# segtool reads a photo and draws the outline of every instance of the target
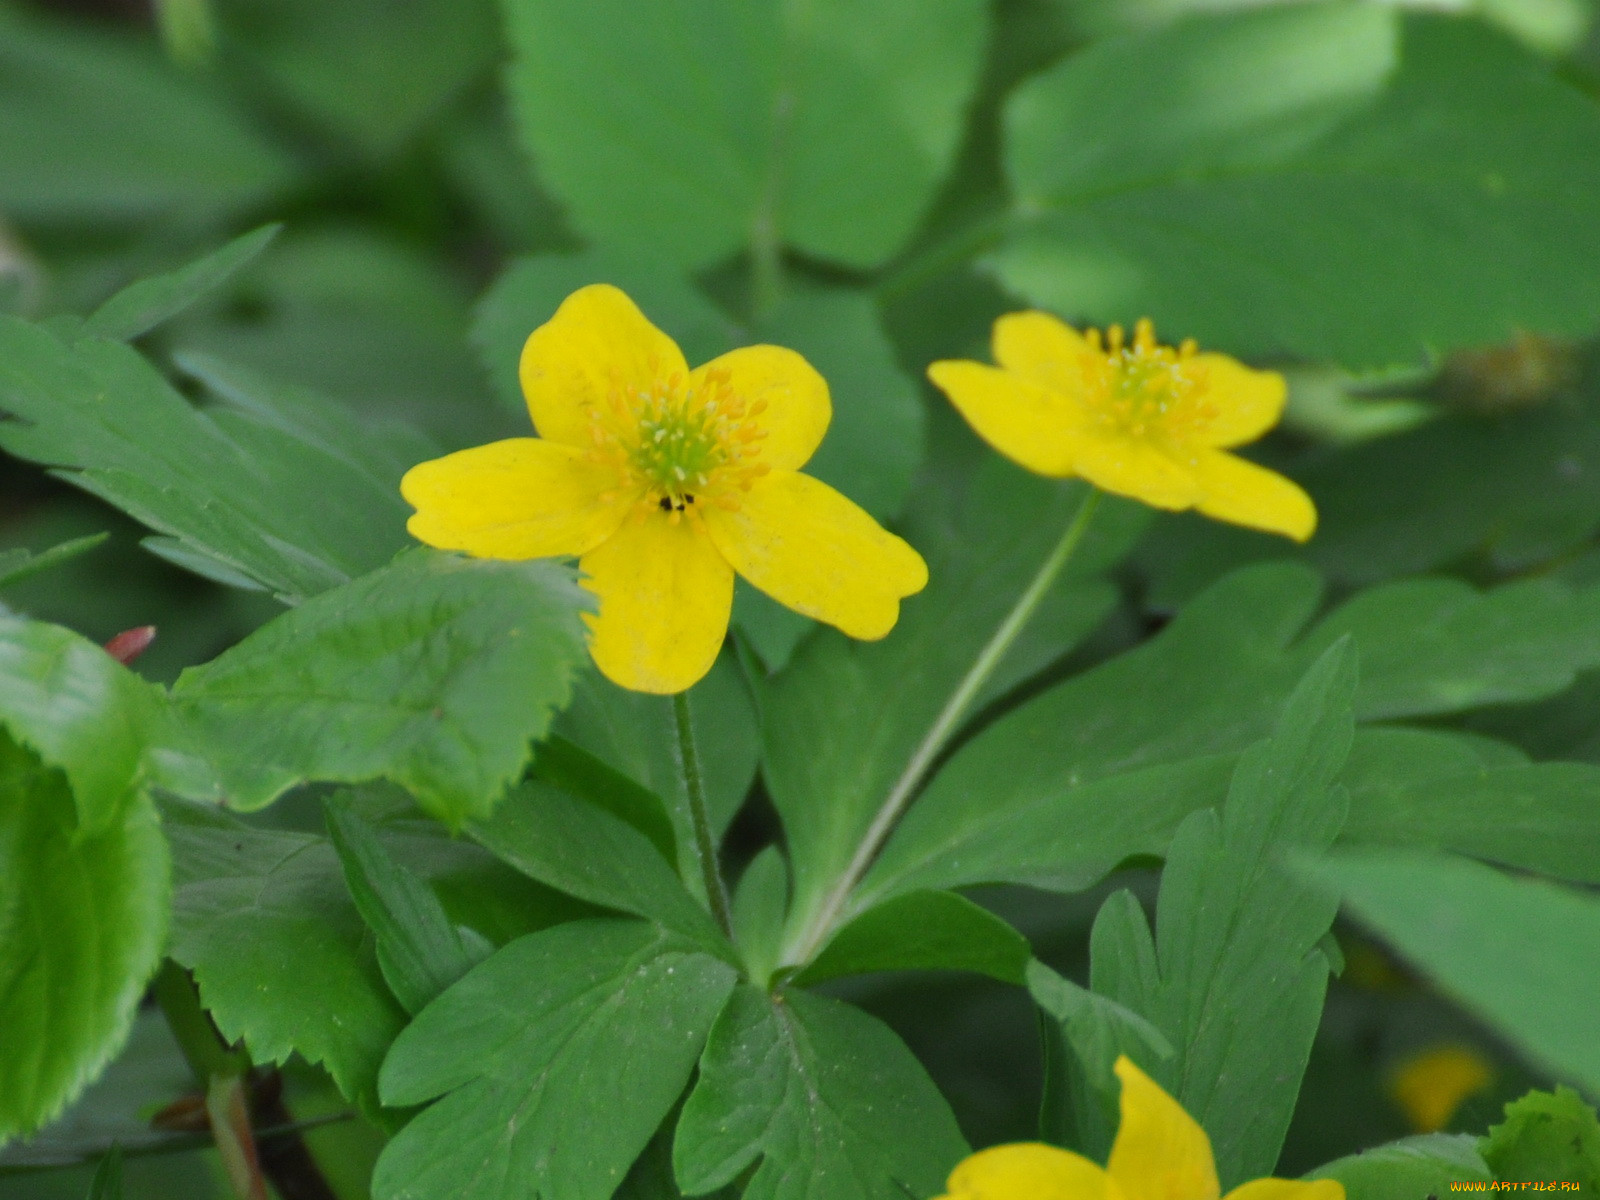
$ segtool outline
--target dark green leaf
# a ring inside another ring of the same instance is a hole
[[[1027,940],[1002,919],[954,893],[925,891],[901,895],[860,915],[840,929],[794,982],[807,985],[835,977],[885,970],[942,969],[973,971],[1019,985],[1032,956]]]
[[[347,886],[365,922],[377,937],[376,956],[386,982],[408,1013],[415,1014],[485,957],[481,940],[469,944],[449,918],[435,893],[421,878],[397,861],[367,823],[343,804],[330,803],[325,811],[330,837],[341,862]]]
[[[1533,1091],[1506,1106],[1504,1122],[1492,1127],[1477,1147],[1497,1180],[1544,1183],[1576,1183],[1578,1192],[1600,1190],[1600,1122],[1594,1109],[1574,1090],[1559,1086],[1553,1092]]]
[[[736,942],[751,980],[764,987],[777,967],[789,897],[789,879],[787,863],[779,846],[767,846],[755,856],[740,878],[732,900],[732,919]]]
[[[23,549],[13,549],[0,553],[0,586],[12,585],[47,571],[103,544],[110,535],[106,533],[96,533],[64,542],[38,554],[33,554]]]
[[[532,768],[533,776],[608,812],[645,835],[671,864],[679,862],[676,834],[672,821],[660,797],[582,748],[560,736],[550,736],[539,749]]]
[[[1125,322],[1146,314],[1174,332],[1235,349],[1374,365],[1413,360],[1429,349],[1501,341],[1520,328],[1569,333],[1588,332],[1600,311],[1600,288],[1582,265],[1599,249],[1597,214],[1573,198],[1600,196],[1600,116],[1585,97],[1556,80],[1542,63],[1475,23],[1354,4],[1321,3],[1200,17],[1092,46],[1016,92],[1007,111],[1008,165],[1023,217],[997,258],[1003,281],[1033,302],[1064,313]],[[1525,136],[1530,120],[1542,130],[1538,140]]]
[[[286,613],[210,663],[186,671],[172,691],[174,702],[201,750],[216,762],[228,802],[243,809],[265,805],[294,784],[308,780],[355,782],[385,777],[409,789],[430,812],[451,823],[486,814],[528,763],[531,740],[541,736],[570,694],[572,674],[586,654],[577,610],[591,602],[566,568],[545,562],[476,561],[418,550],[381,569]]]
[[[652,920],[722,954],[726,946],[706,911],[684,888],[677,875],[643,833],[608,812],[546,783],[530,780],[512,791],[489,818],[469,824],[472,836],[513,867],[536,880],[584,900]]]
[[[69,777],[0,734],[0,980],[0,1110],[0,1142],[33,1131],[56,1117],[101,1071],[126,1039],[147,981],[157,965],[165,941],[171,886],[167,847],[153,803],[142,793],[123,797],[92,824],[79,819],[84,803],[69,790]]]
[[[376,1200],[526,1200],[609,1200],[686,1085],[713,1021],[735,982],[732,968],[642,921],[580,921],[518,939],[478,967],[422,1012],[402,1034],[384,1065],[381,1083],[385,1103],[406,1106],[440,1098],[390,1142],[379,1161],[372,1188]]]
[[[1323,862],[1302,865],[1306,876],[1341,894],[1353,915],[1380,935],[1439,988],[1505,1036],[1552,1074],[1600,1091],[1600,1046],[1588,1031],[1594,996],[1600,993],[1600,962],[1592,951],[1600,937],[1600,901],[1586,893],[1536,880],[1512,878],[1473,862],[1441,855],[1376,850],[1344,853]]]
[[[1349,1200],[1415,1200],[1419,1197],[1447,1195],[1453,1182],[1487,1181],[1492,1177],[1469,1136],[1433,1134],[1409,1138],[1363,1151],[1324,1165],[1306,1175],[1307,1179],[1335,1179],[1344,1185]]]
[[[210,559],[295,603],[387,561],[406,542],[403,525],[407,510],[396,489],[403,466],[390,466],[379,479],[351,467],[349,457],[370,458],[370,449],[331,450],[249,407],[197,410],[136,352],[123,344],[91,339],[68,345],[42,328],[0,316],[0,408],[16,419],[0,424],[0,447],[20,457],[59,468],[66,478],[179,542],[192,554]]]
[[[122,1178],[122,1155],[120,1147],[114,1146],[103,1158],[97,1168],[88,1193],[87,1200],[122,1200],[123,1195]]]
[[[152,39],[24,17],[15,5],[0,8],[0,80],[4,81],[5,122],[0,123],[0,208],[11,217],[99,220],[139,219],[164,214],[228,211],[253,206],[281,190],[294,176],[294,164],[215,89],[165,63]]]
[[[799,1200],[824,1194],[831,1200],[904,1200],[905,1194],[931,1195],[967,1149],[947,1105],[915,1059],[886,1025],[838,1001],[797,991],[772,997],[748,986],[739,987],[716,1022],[701,1062],[699,1079],[680,1117],[674,1148],[675,1171],[682,1190],[694,1196],[730,1183],[759,1158],[762,1162],[743,1190],[744,1200]]]
[[[965,105],[977,80],[985,38],[985,6],[973,0],[829,0],[793,9],[774,2],[662,0],[645,9],[621,0],[506,0],[509,31],[515,54],[510,80],[512,102],[542,177],[566,204],[575,224],[598,243],[644,248],[692,266],[715,262],[757,237],[787,242],[808,253],[859,268],[880,264],[906,240],[954,157]]]
[[[1153,1022],[1178,1049],[1173,1060],[1141,1064],[1208,1130],[1224,1187],[1270,1174],[1281,1149],[1319,1022],[1330,969],[1318,946],[1332,924],[1337,907],[1278,866],[1286,851],[1318,852],[1333,843],[1346,819],[1347,799],[1334,783],[1354,736],[1351,704],[1356,688],[1355,653],[1342,641],[1322,655],[1289,697],[1273,737],[1241,754],[1220,818],[1212,809],[1193,814],[1175,832],[1163,872],[1154,939],[1141,910],[1128,900],[1108,905],[1094,927],[1091,986]]]
[[[205,257],[176,270],[132,284],[110,298],[86,320],[81,333],[85,336],[127,341],[144,334],[215,291],[256,258],[280,231],[282,225],[269,225],[236,239]]]
[[[1035,959],[1026,965],[1025,981],[1038,1006],[1059,1025],[1091,1087],[1104,1094],[1117,1088],[1112,1068],[1118,1056],[1130,1052],[1146,1062],[1172,1057],[1173,1047],[1164,1034],[1143,1017],[1106,996],[1084,989]]]

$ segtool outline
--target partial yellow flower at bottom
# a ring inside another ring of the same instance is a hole
[[[764,344],[735,350],[691,371],[675,342],[651,324],[625,294],[610,285],[590,285],[568,296],[551,320],[529,336],[519,374],[538,437],[503,440],[419,464],[404,475],[401,492],[416,511],[407,524],[414,537],[435,547],[501,560],[577,555],[588,586],[599,598],[599,615],[588,615],[593,659],[608,679],[633,690],[664,694],[684,691],[708,672],[724,640],[730,617],[735,572],[781,603],[863,640],[882,638],[897,622],[900,600],[926,586],[923,558],[836,490],[798,471],[819,446],[832,416],[827,383],[797,352]]]
[[[1402,1062],[1390,1078],[1389,1093],[1406,1114],[1414,1130],[1421,1133],[1432,1133],[1445,1129],[1466,1100],[1489,1087],[1494,1078],[1493,1068],[1483,1055],[1469,1047],[1458,1045],[1439,1045],[1413,1055]]]
[[[1119,1128],[1105,1168],[1075,1153],[1039,1143],[1004,1145],[978,1152],[959,1164],[948,1181],[948,1194],[938,1200],[1222,1200],[1209,1137],[1182,1107],[1124,1055],[1114,1065],[1122,1084]],[[1333,1180],[1306,1181],[1263,1178],[1232,1188],[1225,1200],[1346,1200],[1343,1185]]]
[[[936,361],[927,372],[982,438],[1023,467],[1049,477],[1079,476],[1104,490],[1168,510],[1194,509],[1220,520],[1307,540],[1316,526],[1315,506],[1305,492],[1286,478],[1225,451],[1258,438],[1280,420],[1287,388],[1280,374],[1250,369],[1223,354],[1198,353],[1192,341],[1174,349],[1157,344],[1149,320],[1138,321],[1132,343],[1126,345],[1121,327],[1112,326],[1105,339],[1093,328],[1083,335],[1047,312],[1029,311],[1005,315],[995,323],[991,345],[998,367],[967,360]]]

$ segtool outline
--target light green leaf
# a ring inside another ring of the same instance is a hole
[[[335,4],[316,0],[258,0],[221,6],[222,28],[230,49],[304,117],[375,156],[392,154],[444,108],[454,96],[491,67],[497,47],[494,11],[488,0],[425,0],[396,6],[379,0],[340,0]]]
[[[1600,993],[1600,964],[1592,950],[1600,938],[1600,902],[1587,893],[1537,880],[1514,878],[1467,860],[1415,852],[1373,850],[1342,853],[1323,862],[1302,864],[1305,876],[1340,894],[1353,916],[1380,936],[1443,991],[1519,1047],[1542,1068],[1591,1090],[1600,1090],[1600,1046],[1588,1031],[1594,996]]]
[[[554,730],[665,801],[676,833],[679,873],[704,900],[689,805],[678,757],[676,727],[670,699],[623,690],[591,671],[577,677],[572,704],[558,718]],[[751,697],[732,654],[724,652],[707,676],[688,693],[713,829],[720,836],[741,806],[754,779],[758,752],[756,716]]]
[[[6,80],[6,120],[0,127],[0,210],[15,218],[117,220],[230,211],[258,205],[293,181],[295,165],[216,89],[164,62],[153,39],[24,16],[14,4],[0,10],[0,77]]]
[[[32,1132],[53,1119],[100,1073],[126,1039],[147,981],[157,965],[165,940],[170,898],[170,871],[167,847],[153,803],[143,794],[125,796],[91,826],[78,818],[82,802],[69,791],[69,778],[0,734],[0,1025],[7,1033],[0,1041],[0,1142]]]
[[[1475,23],[1336,1],[1189,18],[1162,29],[1098,42],[1016,91],[1007,109],[1007,164],[1021,216],[995,261],[1006,285],[1038,305],[1100,321],[1153,317],[1158,327],[1232,350],[1377,365],[1414,360],[1427,350],[1501,341],[1519,328],[1574,334],[1589,331],[1600,312],[1600,286],[1581,265],[1600,249],[1598,215],[1570,198],[1600,196],[1600,112],[1538,60]],[[1539,140],[1525,136],[1530,120],[1542,129]]]
[[[926,591],[905,601],[895,634],[877,643],[857,643],[829,630],[808,641],[788,667],[761,689],[765,752],[762,775],[782,817],[795,876],[791,930],[808,927],[899,775],[979,652],[1058,539],[1083,496],[1082,486],[1040,480],[995,459],[967,488],[944,500],[942,481],[929,479],[904,532],[929,560],[930,582]],[[1051,591],[1034,623],[1035,633],[1014,645],[979,704],[995,697],[1059,657],[1099,623],[1115,599],[1111,587],[1083,579],[1108,565],[1126,550],[1143,517],[1112,507],[1070,574]]]
[[[19,548],[0,552],[0,587],[16,584],[49,570],[97,547],[106,541],[110,534],[102,532],[68,540],[38,554]]]
[[[797,7],[772,0],[661,0],[644,9],[623,0],[505,0],[514,56],[509,88],[526,144],[544,180],[565,203],[575,224],[598,243],[639,247],[696,267],[720,260],[756,237],[785,242],[814,255],[857,268],[879,265],[906,241],[955,155],[966,104],[979,76],[986,34],[985,6],[975,0],[826,0]]]
[[[1445,1195],[1453,1182],[1487,1181],[1492,1177],[1475,1146],[1475,1139],[1462,1135],[1432,1134],[1404,1139],[1338,1159],[1309,1173],[1305,1179],[1335,1179],[1344,1185],[1349,1200],[1416,1200],[1418,1196]]]
[[[415,1014],[485,957],[488,949],[480,938],[469,943],[447,915],[441,903],[427,883],[396,860],[369,825],[345,805],[334,802],[324,807],[330,838],[342,864],[345,880],[358,910],[377,938],[376,952],[379,966],[392,992],[408,1013]]]
[[[590,602],[566,568],[545,562],[477,561],[417,550],[384,568],[286,613],[210,663],[186,671],[173,689],[173,702],[200,750],[215,761],[228,803],[239,808],[261,807],[298,782],[388,779],[409,789],[424,807],[450,824],[486,814],[528,763],[531,741],[541,736],[570,695],[572,673],[586,654],[577,610]]]
[[[85,321],[82,331],[84,336],[126,341],[139,337],[214,292],[255,259],[281,230],[282,225],[268,225],[238,238],[218,250],[179,269],[132,284],[113,295]]]
[[[156,691],[92,643],[58,626],[0,615],[0,722],[16,741],[39,755],[46,766],[61,769],[67,780],[77,828],[88,836],[120,825],[124,808],[136,798],[145,779],[145,744],[161,714]]]
[[[380,479],[350,468],[349,456],[370,457],[370,451],[330,452],[277,416],[268,419],[259,408],[195,409],[134,350],[120,343],[89,339],[69,345],[42,328],[0,316],[0,408],[15,419],[0,424],[0,446],[14,455],[60,469],[64,477],[198,554],[256,581],[289,602],[297,602],[377,566],[406,543],[403,525],[407,510],[396,489],[402,466],[387,468]]]
[[[838,931],[808,967],[795,978],[795,984],[810,984],[841,976],[891,970],[942,969],[975,971],[1012,984],[1021,984],[1033,953],[1026,939],[1002,919],[954,893],[925,891],[899,896],[861,914]]]
[[[680,1117],[674,1147],[674,1167],[681,1189],[694,1196],[728,1184],[759,1159],[761,1163],[743,1189],[744,1200],[800,1200],[825,1194],[831,1200],[902,1200],[907,1194],[932,1195],[967,1149],[945,1101],[901,1041],[880,1021],[840,1002],[804,992],[790,992],[774,998],[746,985],[736,990],[712,1030],[695,1087]]]
[[[608,812],[541,781],[529,781],[514,789],[488,818],[467,826],[472,836],[506,862],[529,877],[592,903],[643,917],[691,939],[717,954],[730,953],[706,910],[684,888],[677,875],[643,833]]]
[[[420,1104],[442,1096],[389,1143],[377,1165],[372,1191],[377,1200],[526,1200],[609,1200],[686,1085],[712,1022],[734,985],[734,969],[642,921],[579,921],[519,939],[476,968],[420,1014],[399,1038],[384,1065],[380,1087],[388,1105]]]
[[[1548,1183],[1553,1181],[1576,1184],[1578,1192],[1600,1189],[1600,1121],[1594,1109],[1574,1090],[1558,1085],[1554,1092],[1532,1091],[1505,1107],[1505,1121],[1491,1128],[1477,1146],[1496,1179],[1505,1181]]]
[[[1162,876],[1154,939],[1141,910],[1128,900],[1106,906],[1091,939],[1091,987],[1152,1021],[1178,1051],[1171,1061],[1141,1063],[1209,1133],[1224,1188],[1271,1173],[1279,1155],[1321,1015],[1330,965],[1317,946],[1332,925],[1337,907],[1278,865],[1285,852],[1318,852],[1333,844],[1346,818],[1347,798],[1334,782],[1351,746],[1356,670],[1354,649],[1344,641],[1324,652],[1288,698],[1273,737],[1241,754],[1221,815],[1210,809],[1187,817],[1173,837]]]

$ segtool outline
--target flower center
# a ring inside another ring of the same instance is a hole
[[[736,511],[743,493],[771,467],[758,461],[766,434],[758,419],[768,406],[764,400],[749,403],[734,392],[725,370],[707,371],[691,389],[679,375],[662,378],[646,389],[614,382],[603,410],[591,411],[591,436],[595,446],[590,458],[614,467],[624,490],[637,495],[641,508],[667,512],[674,523],[706,502]]]
[[[1122,326],[1112,324],[1103,340],[1097,328],[1085,333],[1091,349],[1082,362],[1090,409],[1107,433],[1140,438],[1158,437],[1181,442],[1205,423],[1212,411],[1205,402],[1206,372],[1194,359],[1197,348],[1193,340],[1186,340],[1176,349],[1156,344],[1152,323],[1144,318],[1136,324],[1133,344],[1125,346]]]

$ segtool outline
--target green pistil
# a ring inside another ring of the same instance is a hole
[[[641,477],[666,500],[676,505],[703,488],[726,455],[717,432],[705,416],[693,416],[678,407],[641,421],[639,442],[633,452],[634,466]]]

